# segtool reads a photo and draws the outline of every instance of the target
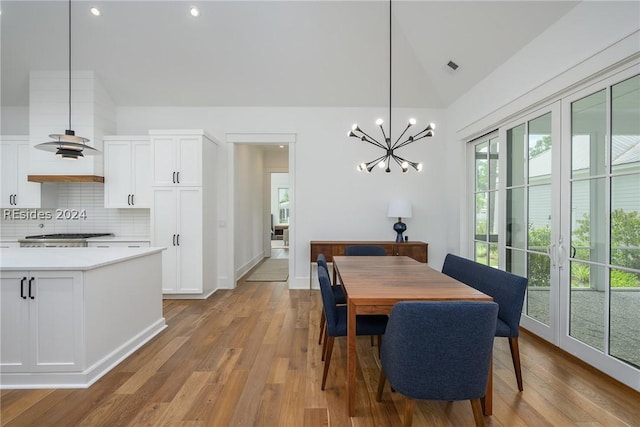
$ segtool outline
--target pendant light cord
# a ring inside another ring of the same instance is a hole
[[[68,129],[70,130],[72,129],[71,124],[71,65],[71,0],[69,0],[68,5],[68,78],[69,94],[68,98],[69,106],[68,111],[69,109],[69,125]]]
[[[392,109],[392,0],[390,0],[389,3],[389,140],[388,144],[391,148],[392,128],[392,119],[391,121]]]

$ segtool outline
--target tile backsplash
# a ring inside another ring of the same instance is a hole
[[[0,236],[7,238],[21,238],[28,235],[59,233],[97,233],[106,232],[113,233],[117,236],[138,237],[150,237],[150,209],[118,209],[104,208],[104,184],[98,183],[44,183],[42,188],[43,194],[55,195],[48,204],[55,207],[38,209],[15,209],[2,208],[2,216],[0,220]]]

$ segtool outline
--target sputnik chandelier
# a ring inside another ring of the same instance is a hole
[[[384,150],[384,154],[377,158],[368,162],[364,162],[358,165],[357,170],[371,172],[376,165],[381,168],[385,169],[387,173],[391,172],[390,166],[393,160],[399,165],[403,173],[408,171],[409,165],[419,172],[422,168],[422,163],[412,162],[396,154],[396,150],[426,137],[430,137],[434,135],[435,124],[431,123],[423,130],[413,135],[404,136],[410,128],[416,124],[416,119],[410,118],[404,130],[392,145],[391,141],[392,133],[391,120],[392,98],[392,3],[391,0],[389,2],[389,135],[386,134],[383,126],[384,122],[383,119],[377,119],[376,124],[380,129],[384,140],[384,144],[362,131],[358,125],[354,124],[348,134],[349,137],[354,137],[378,147]]]

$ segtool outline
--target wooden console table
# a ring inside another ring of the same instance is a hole
[[[333,256],[344,256],[346,247],[357,245],[373,245],[380,246],[384,248],[388,256],[407,256],[414,259],[419,262],[428,263],[428,243],[417,241],[410,241],[401,243],[393,241],[310,241],[310,272],[309,279],[310,289],[312,288],[313,264],[316,262],[318,254],[324,254],[328,262],[333,262]]]

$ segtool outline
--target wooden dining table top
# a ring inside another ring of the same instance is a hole
[[[378,305],[392,305],[398,301],[417,300],[441,301],[446,300],[467,300],[492,301],[491,297],[432,268],[411,258],[402,256],[386,257],[358,256],[335,256],[334,261],[334,266],[347,294],[348,299],[355,304]]]

